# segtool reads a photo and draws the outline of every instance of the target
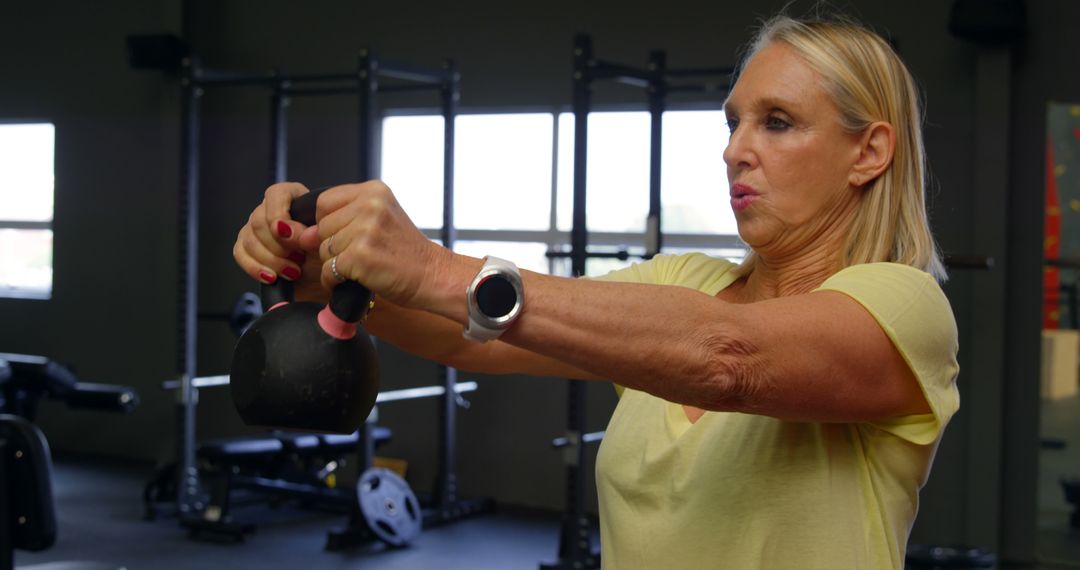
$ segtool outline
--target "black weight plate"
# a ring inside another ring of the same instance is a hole
[[[358,482],[357,489],[360,509],[371,531],[388,545],[398,547],[406,545],[420,533],[422,524],[422,513],[418,500],[406,481],[394,472],[384,468],[370,468],[364,472]]]

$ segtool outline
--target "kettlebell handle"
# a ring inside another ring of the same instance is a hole
[[[358,282],[349,280],[341,283],[334,288],[329,305],[331,312],[341,320],[350,323],[359,322],[365,315],[370,304],[372,295],[366,287]],[[311,191],[293,200],[289,210],[291,219],[309,226],[316,224],[316,208],[318,196],[331,187],[327,186]],[[283,279],[278,279],[272,285],[262,284],[260,290],[263,306],[269,309],[281,303],[292,303],[295,299],[293,283]]]

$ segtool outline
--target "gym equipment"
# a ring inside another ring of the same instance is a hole
[[[198,318],[203,319],[225,321],[234,334],[238,337],[242,336],[254,321],[264,314],[263,305],[260,296],[252,292],[244,292],[237,299],[229,313],[209,313],[199,312]]]
[[[262,73],[242,73],[206,68],[183,40],[157,35],[128,37],[129,61],[135,69],[154,69],[178,76],[182,99],[181,134],[181,176],[179,194],[179,259],[177,381],[177,466],[166,465],[156,471],[144,495],[148,502],[147,519],[155,518],[159,499],[167,493],[174,495],[176,511],[183,525],[198,525],[207,515],[209,496],[198,469],[195,427],[199,385],[196,376],[196,360],[199,200],[200,128],[201,100],[208,88],[261,87],[271,90],[269,182],[286,180],[287,132],[287,113],[291,100],[297,97],[350,95],[358,97],[358,180],[376,179],[378,118],[376,103],[379,93],[408,92],[431,90],[439,91],[445,124],[444,165],[444,219],[442,241],[446,247],[453,247],[453,182],[454,132],[460,77],[453,62],[448,59],[440,69],[428,69],[384,61],[368,48],[361,51],[356,70],[343,73],[306,74]],[[457,407],[465,405],[454,369],[441,368],[440,449],[438,475],[433,496],[425,505],[425,525],[429,526],[492,510],[490,499],[462,500],[457,495],[454,446]],[[359,513],[352,515],[347,528],[328,537],[328,548],[345,548],[371,539]],[[372,446],[369,422],[360,431],[356,450],[362,461],[370,461]],[[174,476],[171,486],[164,480]]]
[[[372,295],[363,285],[351,280],[335,286],[329,306],[308,302],[293,302],[290,283],[280,279],[275,285],[263,285],[263,296],[271,309],[251,325],[236,345],[231,368],[231,388],[234,404],[242,419],[248,424],[285,429],[329,432],[345,434],[356,432],[374,405],[379,386],[379,367],[374,345],[357,323],[366,315]],[[315,224],[315,205],[322,188],[295,199],[289,211],[292,219],[310,226]]]
[[[51,463],[48,444],[42,432],[27,419],[9,414],[0,414],[0,477],[7,477],[0,489],[0,498],[6,507],[0,510],[4,530],[2,539],[7,543],[3,555],[10,568],[12,555],[11,547],[32,551],[40,551],[50,547],[56,542],[57,526],[55,507],[49,499],[52,495],[51,480]]]
[[[422,515],[419,502],[406,481],[389,469],[379,468],[370,468],[362,474],[357,484],[357,492],[361,511],[368,526],[381,540],[391,546],[400,547],[406,545],[420,533],[422,524]]]
[[[58,529],[52,482],[52,466],[48,443],[40,429],[25,418],[9,414],[0,414],[0,570],[11,570],[14,566],[14,550],[39,551],[49,549],[57,541]],[[116,570],[117,566],[95,562],[69,561],[19,567],[23,570]]]
[[[198,447],[199,470],[208,489],[207,507],[202,518],[197,521],[187,519],[182,523],[195,536],[207,532],[240,540],[255,529],[254,523],[238,521],[233,515],[234,506],[255,501],[277,506],[289,499],[300,499],[304,507],[347,515],[358,500],[354,493],[338,485],[335,472],[349,461],[345,457],[356,453],[360,432],[348,435],[314,434],[291,432],[276,432],[266,436],[229,438],[204,442]],[[375,445],[389,441],[391,434],[389,428],[374,426],[370,436]]]
[[[0,412],[14,414],[34,422],[39,400],[44,396],[63,402],[70,408],[129,413],[139,405],[139,399],[135,390],[130,387],[105,384],[82,382],[69,367],[41,356],[5,353],[0,353],[0,387]],[[8,369],[8,379],[3,381],[3,368]]]
[[[57,525],[51,480],[52,469],[48,443],[39,429],[31,423],[36,415],[38,402],[43,397],[65,402],[69,407],[128,413],[138,406],[139,400],[135,391],[130,387],[81,382],[70,368],[42,356],[0,353],[0,570],[13,568],[13,549],[36,551],[50,548],[57,539]],[[61,566],[73,570],[99,570],[117,567],[89,562],[71,562]],[[58,568],[59,564],[23,568]]]
[[[275,505],[290,499],[300,499],[303,506],[350,516],[348,528],[328,532],[327,549],[336,550],[383,538],[370,527],[361,509],[361,496],[338,485],[335,472],[348,463],[355,453],[358,470],[362,472],[372,467],[375,447],[393,437],[389,429],[375,424],[377,414],[374,410],[360,431],[348,435],[275,432],[267,435],[230,438],[202,442],[197,450],[200,481],[206,486],[206,494],[201,499],[206,505],[200,517],[183,517],[180,522],[194,538],[208,533],[241,541],[255,529],[255,524],[238,520],[234,515],[234,506],[265,501]],[[175,496],[175,464],[158,471],[157,477],[148,483],[144,491],[148,519],[154,517],[154,504],[169,496]],[[381,404],[444,395],[444,386],[426,386],[378,393],[376,403]],[[229,385],[228,375],[196,378],[192,383],[199,389]],[[433,511],[416,506],[426,526],[443,522]],[[476,382],[462,382],[455,385],[456,395],[477,390]],[[172,390],[179,386],[179,381],[167,381],[164,386]],[[400,546],[388,541],[389,546]]]
[[[997,556],[981,548],[957,546],[931,546],[914,544],[908,546],[906,554],[906,570],[929,570],[952,569],[962,570],[989,569],[995,568]]]

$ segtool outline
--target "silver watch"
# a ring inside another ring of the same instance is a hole
[[[486,256],[484,260],[484,265],[466,290],[469,322],[463,333],[464,337],[470,340],[482,342],[493,340],[499,337],[520,315],[524,302],[524,294],[522,280],[518,269],[514,263],[494,256]]]

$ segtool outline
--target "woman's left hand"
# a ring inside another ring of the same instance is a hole
[[[317,239],[310,230],[301,239],[313,248],[315,239],[320,240],[319,253],[323,263],[321,281],[328,290],[345,280],[354,280],[364,285],[374,293],[404,307],[426,309],[434,295],[440,273],[447,270],[454,253],[434,243],[419,231],[401,207],[388,186],[378,180],[361,183],[337,186],[322,193],[318,198],[316,220]]]

